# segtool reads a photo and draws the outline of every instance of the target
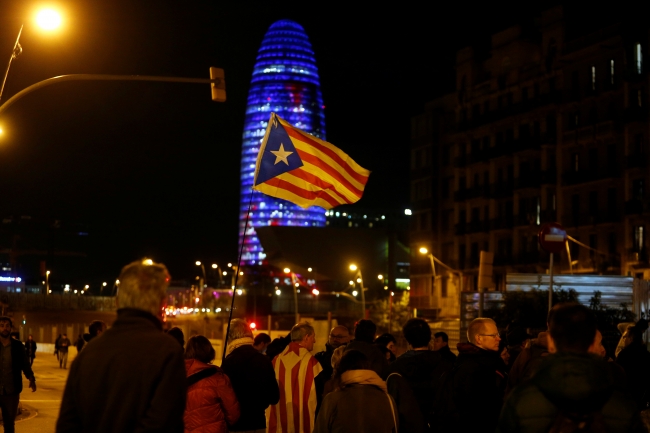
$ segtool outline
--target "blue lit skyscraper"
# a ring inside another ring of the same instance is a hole
[[[262,42],[254,69],[248,99],[243,136],[241,171],[241,193],[239,235],[240,245],[244,234],[244,225],[251,195],[256,159],[272,111],[294,126],[325,140],[325,128],[324,109],[315,59],[311,44],[302,26],[290,20],[280,20],[271,25]],[[251,210],[243,249],[242,264],[261,264],[265,257],[255,232],[254,227],[271,225],[292,226],[325,226],[325,209],[318,207],[305,209],[284,200],[267,196],[255,190],[252,199]]]

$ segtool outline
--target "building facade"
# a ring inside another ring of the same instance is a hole
[[[241,168],[241,191],[239,237],[240,246],[244,242],[242,265],[262,265],[266,257],[255,232],[255,227],[272,225],[289,226],[325,226],[325,210],[318,207],[305,209],[284,200],[267,196],[259,192],[252,192],[257,155],[272,111],[299,129],[325,140],[325,127],[324,108],[320,87],[318,72],[311,44],[302,26],[290,20],[280,20],[270,26],[261,45],[254,68],[248,99],[243,137]],[[247,218],[250,204],[250,213]]]
[[[492,280],[483,289],[503,290],[506,273],[547,273],[550,255],[539,247],[538,234],[543,223],[559,222],[570,236],[567,252],[555,257],[554,271],[560,273],[607,274],[650,278],[646,230],[650,216],[648,124],[648,66],[644,56],[648,48],[648,27],[617,22],[591,32],[577,32],[560,7],[545,11],[534,27],[515,26],[493,35],[489,51],[466,48],[458,51],[456,61],[456,90],[427,104],[424,113],[412,118],[411,163],[411,195],[413,215],[411,229],[411,305],[435,317],[458,316],[458,290],[477,290],[480,251],[494,253]],[[438,265],[435,280],[432,276],[432,260],[417,251],[424,246],[431,255],[458,273]]]

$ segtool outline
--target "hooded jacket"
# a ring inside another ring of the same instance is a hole
[[[532,379],[516,388],[508,398],[500,416],[498,432],[513,432],[532,433],[549,431],[560,411],[566,413],[585,414],[600,411],[607,432],[646,432],[633,400],[619,389],[616,383],[614,372],[607,362],[594,355],[588,354],[573,354],[563,353],[550,355],[546,358]]]
[[[186,407],[184,415],[185,433],[228,433],[228,426],[236,422],[240,415],[240,407],[228,377],[221,369],[213,365],[206,364],[196,359],[185,359],[185,365],[188,379],[208,369],[213,369],[217,371],[208,377],[203,378],[188,387]]]
[[[458,343],[457,347],[459,352],[453,376],[453,384],[455,396],[459,406],[458,431],[477,432],[491,432],[495,430],[503,401],[507,376],[505,364],[497,351],[486,350],[470,343]]]
[[[398,431],[399,419],[396,403],[387,392],[386,383],[372,370],[351,370],[341,374],[341,388],[326,395],[316,421],[313,433],[389,433]]]

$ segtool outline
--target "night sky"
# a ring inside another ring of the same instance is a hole
[[[0,66],[3,72],[22,21],[26,24],[20,41],[25,52],[13,62],[2,101],[29,85],[52,76],[75,73],[152,75],[207,78],[210,66],[225,68],[228,99],[224,104],[211,101],[209,85],[112,82],[77,82],[58,84],[32,93],[11,107],[0,120],[5,135],[0,138],[0,217],[27,215],[37,218],[79,222],[89,225],[90,254],[85,272],[98,279],[113,278],[124,264],[146,255],[167,264],[174,279],[196,274],[195,259],[222,264],[236,261],[241,138],[248,87],[259,46],[268,27],[278,19],[290,18],[304,26],[316,54],[326,112],[327,138],[372,172],[365,194],[357,206],[373,209],[401,209],[408,207],[410,116],[422,112],[425,102],[453,88],[455,51],[495,32],[519,20],[531,20],[531,6],[483,5],[469,9],[459,2],[445,6],[407,2],[361,9],[349,2],[244,2],[141,0],[78,0],[58,2],[64,13],[64,27],[55,35],[45,36],[36,30],[30,15],[33,1],[0,1]]]

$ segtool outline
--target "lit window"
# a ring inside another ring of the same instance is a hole
[[[614,83],[615,71],[615,63],[613,59],[611,60],[610,61],[610,82],[613,86]]]
[[[635,44],[634,54],[637,73],[640,74],[642,73],[642,50],[640,42]]]
[[[591,86],[592,90],[595,90],[596,88],[596,69],[595,65],[592,65],[591,68]]]

